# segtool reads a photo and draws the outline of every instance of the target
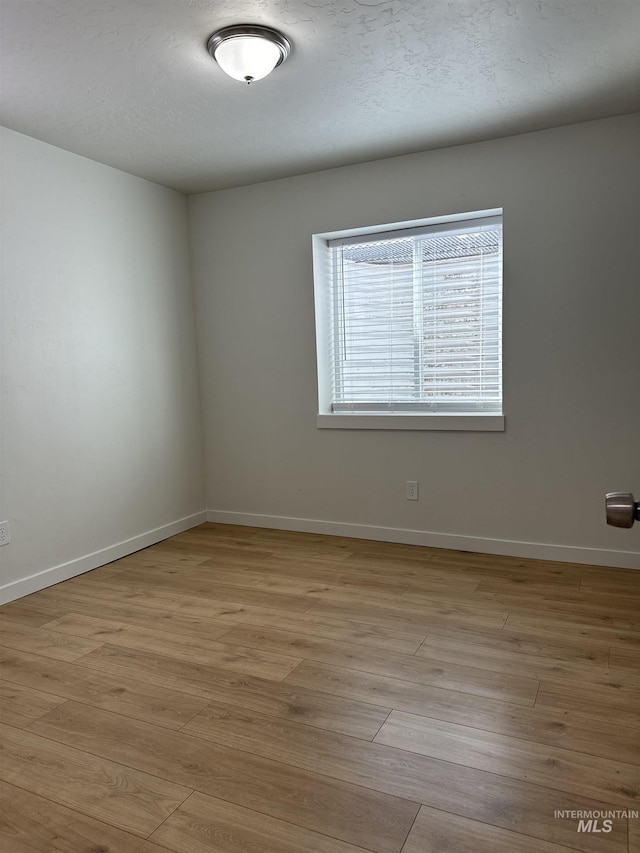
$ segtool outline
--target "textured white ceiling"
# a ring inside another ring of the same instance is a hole
[[[1,121],[6,126],[69,150],[186,192],[199,192],[393,155],[582,121],[640,109],[640,2],[634,0],[299,0],[0,0],[2,35]],[[268,78],[249,87],[226,77],[206,52],[206,38],[216,28],[246,21],[280,28],[293,42],[293,55]]]

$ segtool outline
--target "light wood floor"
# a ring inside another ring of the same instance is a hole
[[[122,560],[0,608],[0,850],[4,853],[305,853],[531,853],[637,853],[640,849],[640,819],[615,818],[610,832],[579,832],[577,819],[553,817],[556,810],[640,810],[640,572],[517,559],[320,536],[207,524]]]

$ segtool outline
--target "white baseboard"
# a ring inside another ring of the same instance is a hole
[[[0,604],[4,604],[119,559],[207,521],[207,513],[202,511],[111,546],[65,563],[42,571],[0,587]]]
[[[636,552],[600,549],[465,536],[417,530],[345,523],[320,520],[212,510],[208,510],[206,519],[210,522],[333,535],[338,536],[475,552],[489,554],[624,568],[640,569],[640,553]]]
[[[0,587],[0,604],[6,603],[109,563],[208,521],[218,523],[315,533],[347,537],[459,550],[498,555],[636,569],[640,569],[640,554],[636,552],[599,549],[464,536],[408,529],[344,523],[310,519],[210,510],[194,514],[111,546],[57,566],[42,571]]]

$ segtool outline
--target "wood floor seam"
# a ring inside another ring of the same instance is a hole
[[[371,738],[371,742],[376,742],[376,739],[382,729],[389,719],[394,709],[391,709],[387,715],[385,719],[381,724],[378,730],[375,735]]]
[[[382,796],[396,800],[400,800],[418,811],[421,803],[406,797],[402,797],[358,783],[330,776],[315,770],[310,770],[275,759],[261,757],[261,760],[267,761],[271,764],[284,768],[294,769],[318,778],[326,782],[335,781],[352,789],[359,790],[370,794]],[[147,776],[153,777],[162,782],[181,787],[192,787],[192,792],[198,792],[206,795],[207,791],[194,787],[140,767],[121,758],[116,759],[93,749],[81,749],[77,747],[71,747],[64,742],[35,731],[30,732],[56,745],[63,745],[78,752],[84,752],[97,759],[116,763],[136,773],[141,773]],[[250,751],[226,746],[225,750],[236,752],[243,755],[254,755]],[[189,733],[179,732],[194,741],[200,741],[204,747],[207,742]],[[235,801],[216,794],[219,799],[223,799],[234,805]],[[268,812],[254,809],[260,813],[269,816],[276,817]],[[144,725],[164,731],[149,722]],[[301,826],[305,824],[295,824]]]
[[[532,706],[532,708],[535,708],[537,699],[539,693],[541,681],[542,680],[538,679],[536,691],[533,701]]]
[[[417,821],[420,814],[420,809],[414,819],[409,829],[403,842],[402,847],[400,853],[404,851],[408,840],[415,826]]]
[[[265,758],[267,762],[279,765],[283,767],[292,767],[325,779],[330,779],[335,778],[316,770],[311,770],[282,760],[271,758]],[[144,773],[147,775],[152,776],[160,780],[165,781],[184,786],[183,783],[177,783],[172,780],[158,774],[150,772],[134,765],[119,760],[115,763],[121,764],[131,770]],[[16,731],[27,731],[40,737],[44,738],[54,744],[59,744],[64,743],[53,738],[27,727],[26,729],[16,729]],[[351,782],[347,780],[340,779],[351,787],[360,788],[369,791],[374,791],[378,793],[388,793],[360,783]],[[92,750],[87,750],[76,747],[69,747],[79,752],[84,752],[98,758],[110,761],[116,760]],[[197,741],[200,740],[204,745],[208,742],[204,739],[200,738],[191,732],[185,732],[181,729],[177,732]],[[226,746],[225,749],[249,755],[253,755],[252,750]],[[402,798],[414,805],[419,806],[420,802],[407,798]],[[354,738],[352,739],[360,741],[365,744],[373,742],[363,738]],[[34,725],[41,722],[47,722],[41,718],[38,720],[34,721]],[[125,718],[139,722],[134,718],[129,717]],[[392,797],[396,797],[398,795],[388,794]],[[147,723],[145,724],[152,726],[155,724]],[[443,764],[452,763],[442,761]],[[207,793],[200,790],[200,793]],[[299,723],[295,725],[305,725]],[[198,787],[193,790],[198,791]],[[117,716],[125,716],[119,714]],[[69,746],[67,743],[63,745]]]
[[[54,808],[61,808],[79,818],[89,820],[96,824],[109,828],[111,826],[106,822],[94,817],[78,808],[72,808],[68,806],[62,806],[54,800],[42,795],[36,795],[26,788],[12,782],[10,787],[30,797],[35,797],[44,801]],[[137,843],[141,841],[142,836],[135,835],[125,830],[118,830],[124,835],[128,836],[137,848]],[[158,849],[167,850],[171,850],[163,845],[158,845]],[[2,828],[0,823],[0,842],[2,839]],[[37,853],[46,853],[42,850]],[[100,848],[95,848],[97,853]],[[132,846],[131,851],[135,850]],[[118,851],[113,852],[118,853]]]
[[[164,819],[159,825],[149,832],[147,836],[146,835],[147,840],[158,831],[159,831],[164,824],[186,803],[195,792],[195,789],[189,792],[185,797],[183,801],[177,805]]]

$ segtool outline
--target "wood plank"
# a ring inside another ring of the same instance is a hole
[[[256,526],[229,524],[217,522],[204,522],[185,532],[194,535],[201,535],[205,533],[213,537],[238,537],[244,539],[248,539],[252,538],[263,529]],[[183,537],[185,533],[181,533],[170,540],[164,540],[161,544],[165,544]]]
[[[484,577],[477,588],[478,592],[517,594],[552,595],[562,595],[566,593],[581,593],[581,578],[578,573],[573,572],[559,576],[544,571],[534,574],[530,572],[521,572],[489,577]]]
[[[431,569],[448,570],[452,576],[460,574],[467,576],[473,575],[481,579],[504,578],[509,577],[531,579],[537,581],[544,580],[549,583],[576,580],[582,585],[587,584],[593,579],[606,579],[608,583],[628,583],[634,574],[634,570],[628,569],[534,559],[511,557],[498,557],[494,555],[451,551],[449,559],[443,559],[440,554],[432,556],[429,565]]]
[[[438,550],[424,546],[399,545],[399,543],[377,542],[366,540],[360,540],[358,547],[352,549],[354,554],[345,561],[345,566],[351,570],[364,567],[399,577],[411,576],[410,572],[419,577],[431,575],[432,571],[432,562]]]
[[[300,634],[393,652],[412,655],[419,647],[425,635],[421,628],[408,632],[397,630],[389,630],[374,623],[358,622],[328,617],[319,617],[309,614],[288,616],[284,614],[274,613],[263,608],[245,609],[244,611],[220,616],[220,619],[235,624],[294,631]]]
[[[220,637],[229,630],[229,624],[211,619],[187,617],[166,610],[159,614],[141,606],[124,603],[104,602],[97,596],[93,598],[70,593],[67,597],[69,611],[61,616],[53,616],[46,627],[52,630],[61,630],[65,633],[72,633],[76,636],[92,636],[89,631],[92,624],[97,632],[103,630],[110,643],[112,633],[123,633],[116,628],[121,625],[126,625],[129,630],[133,630],[140,641],[145,637],[152,646],[154,638],[160,641],[169,634],[174,635],[171,640],[190,653],[190,643],[196,651],[206,647],[207,643]],[[70,630],[77,625],[77,633]],[[103,622],[104,626],[99,628],[99,622]]]
[[[273,528],[255,527],[251,528],[236,526],[236,534],[242,536],[245,531],[250,530],[254,536],[264,543],[270,543],[281,553],[283,546],[289,545],[298,548],[303,547],[305,552],[325,554],[331,552],[336,556],[344,555],[348,556],[359,543],[369,541],[338,536],[298,531],[286,531]],[[219,533],[224,532],[229,525],[217,523],[213,523],[214,532]],[[196,534],[204,529],[197,528],[192,531]]]
[[[192,552],[207,556],[207,565],[218,568],[233,568],[254,570],[275,560],[303,561],[307,563],[339,568],[348,555],[306,547],[302,545],[287,545],[283,542],[275,546],[271,545],[271,552],[263,556],[255,552],[241,551],[234,553],[229,550],[214,548],[209,548],[201,543],[194,543],[190,546],[182,545],[182,548],[190,548]],[[168,543],[169,547],[173,547],[173,543]]]
[[[619,572],[611,576],[604,572],[600,575],[593,575],[582,578],[580,587],[581,591],[597,595],[621,594],[640,598],[640,572],[631,570],[623,573]]]
[[[273,552],[272,556],[260,563],[256,571],[261,571],[261,566],[267,566],[269,573],[279,564],[292,566],[299,565],[302,574],[312,571],[314,566],[320,569],[324,567],[357,575],[360,571],[371,573],[375,572],[381,579],[385,574],[390,579],[395,576],[395,582],[404,575],[417,577],[442,575],[449,571],[448,568],[430,571],[433,549],[417,546],[402,546],[397,543],[381,542],[373,542],[362,539],[364,550],[354,546],[355,539],[345,541],[345,550],[340,554],[335,549],[307,547],[303,542],[296,544],[286,544],[290,541],[287,536],[272,544]],[[340,538],[324,536],[326,541]]]
[[[274,680],[281,680],[301,662],[301,656],[275,654],[228,642],[208,641],[135,626],[124,623],[73,614],[69,614],[48,624],[50,629],[72,635],[98,639],[113,644],[155,653],[182,660],[210,664]],[[214,637],[224,632],[215,631]]]
[[[122,577],[126,576],[127,566],[122,564],[128,559],[123,557],[122,560],[118,561],[96,568],[85,574],[85,579],[90,579],[94,582],[103,582],[113,579],[119,581]],[[69,585],[68,590],[72,589]],[[95,584],[99,587],[99,583]]]
[[[531,589],[514,587],[511,592],[487,592],[482,582],[474,592],[466,592],[455,589],[450,578],[449,584],[440,588],[412,589],[409,585],[400,598],[412,604],[425,605],[438,602],[442,605],[453,604],[481,609],[485,611],[509,612],[513,620],[526,616],[553,620],[568,618],[574,622],[587,622],[595,626],[638,630],[638,601],[635,597],[615,596],[601,596],[586,594],[574,589],[556,588],[554,584],[539,585]]]
[[[5,618],[0,611],[0,646],[36,653],[44,656],[60,660],[72,661],[99,647],[103,642],[71,636],[65,633],[25,625]]]
[[[260,812],[380,853],[398,853],[418,810],[417,804],[392,796],[302,770],[184,734],[163,729],[108,712],[94,710],[69,701],[60,707],[64,712],[53,711],[32,725],[32,729],[59,743],[73,743],[84,750],[195,789],[201,792]]]
[[[495,594],[486,594],[480,595],[476,591],[468,592],[457,590],[450,579],[448,583],[439,588],[414,589],[407,587],[400,600],[411,606],[432,606],[439,605],[440,607],[461,606],[504,615],[509,613],[513,608],[505,603]]]
[[[559,682],[542,679],[536,701],[536,707],[568,710],[576,714],[607,720],[614,718],[617,724],[639,727],[640,723],[640,690],[627,690],[614,683],[609,687],[572,682]]]
[[[0,725],[0,779],[120,828],[145,837],[155,829],[191,793],[190,789],[157,777],[53,741],[29,731]],[[41,724],[42,719],[32,725]]]
[[[640,803],[640,766],[592,756],[570,750],[536,744],[516,738],[397,711],[393,711],[376,736],[375,742],[486,771],[583,796],[614,803],[623,808],[636,808]],[[186,728],[197,726],[199,720],[212,714],[208,707],[188,724]]]
[[[131,567],[138,567],[146,565],[161,567],[170,566],[177,570],[201,565],[207,563],[208,557],[162,549],[162,542],[157,545],[150,547],[108,565],[95,570],[99,574],[110,569],[123,571]]]
[[[404,576],[385,577],[369,568],[354,568],[350,561],[346,572],[343,565],[316,560],[303,562],[289,557],[285,559],[279,555],[254,566],[250,563],[234,564],[232,568],[221,567],[214,559],[197,565],[177,566],[169,562],[158,565],[151,561],[137,566],[137,571],[149,574],[157,572],[173,576],[177,581],[183,578],[209,580],[219,583],[293,595],[311,595],[315,597],[356,602],[369,600],[373,603],[382,603],[403,593],[405,586]],[[472,591],[478,586],[477,580],[461,578],[454,588],[451,578],[443,575],[415,577],[412,571],[409,576],[412,590],[419,590],[423,597],[438,593],[473,605]],[[130,564],[118,571],[118,582],[126,582]],[[467,593],[462,597],[463,589]],[[488,609],[495,609],[492,604]]]
[[[14,686],[39,691],[48,695],[53,706],[62,700],[71,699],[99,708],[110,710],[170,728],[179,729],[206,705],[207,699],[174,690],[168,684],[160,687],[147,683],[142,679],[115,676],[78,667],[70,663],[51,660],[27,653],[0,648],[0,677]]]
[[[618,618],[611,616],[600,624],[596,624],[592,617],[573,614],[569,612],[561,615],[544,616],[528,613],[511,613],[504,626],[507,630],[524,631],[532,630],[542,635],[556,637],[579,638],[588,641],[626,646],[640,649],[640,625],[637,619]]]
[[[397,568],[391,571],[370,564],[367,560],[360,560],[356,562],[351,558],[342,563],[309,554],[292,555],[286,552],[279,552],[272,557],[259,563],[248,565],[234,565],[233,571],[239,575],[261,575],[266,578],[273,577],[293,579],[303,578],[318,583],[340,584],[346,586],[367,584],[373,590],[400,590],[405,587],[428,590],[471,591],[477,587],[479,581],[473,578],[459,577],[459,584],[454,588],[451,582],[451,573],[446,571],[433,572],[428,569],[428,565],[415,568]],[[217,561],[212,560],[202,566],[208,565],[217,571],[221,568]]]
[[[484,570],[491,573],[512,572],[520,570],[530,571],[534,569],[537,576],[543,573],[550,573],[559,577],[580,575],[597,567],[580,565],[563,562],[543,560],[536,560],[520,557],[488,554],[473,552],[463,552],[451,549],[438,549],[430,561],[435,565],[468,571]]]
[[[468,693],[532,705],[538,686],[537,680],[487,671],[461,665],[451,665],[383,651],[372,651],[344,643],[305,637],[301,635],[258,628],[236,627],[223,636],[223,641],[261,648],[284,654],[297,654],[306,659],[351,669],[369,672]]]
[[[13,726],[17,728],[22,728],[47,713],[53,708],[65,700],[46,693],[6,681],[0,680],[0,723]]]
[[[243,602],[222,600],[202,595],[198,596],[188,592],[176,591],[156,583],[136,584],[105,582],[88,584],[85,578],[82,586],[72,581],[39,592],[45,601],[55,604],[59,604],[66,601],[69,595],[115,603],[122,603],[162,610],[167,610],[212,618],[240,612],[246,609],[258,611],[262,608],[282,616],[294,612],[289,610],[279,610],[277,603],[268,598],[266,592],[245,590],[262,603],[248,604]],[[311,601],[297,596],[297,601],[303,601],[307,610]]]
[[[468,628],[456,625],[439,625],[432,628],[427,640],[431,644],[443,640],[466,643],[488,651],[503,651],[516,653],[540,655],[544,657],[561,658],[567,662],[576,661],[585,661],[606,667],[609,665],[609,646],[607,642],[586,641],[579,638],[570,638],[560,635],[550,635],[546,632],[538,633],[534,630],[528,631],[515,631],[504,628],[500,629],[490,628]]]
[[[418,593],[404,592],[393,597],[389,596],[383,601],[345,602],[321,602],[315,606],[317,610],[322,606],[329,607],[333,605],[348,608],[354,606],[363,612],[370,609],[372,615],[382,618],[386,616],[395,617],[404,615],[408,618],[427,619],[437,624],[442,621],[457,621],[468,626],[476,626],[501,628],[509,614],[508,608],[495,605],[491,599],[484,600],[478,598],[475,592],[469,594],[461,601],[453,600],[450,595],[440,600],[438,591]]]
[[[161,544],[172,546],[177,545],[186,546],[188,550],[197,551],[199,547],[210,547],[212,541],[232,547],[237,546],[253,546],[253,550],[270,549],[273,553],[284,554],[298,554],[313,555],[325,560],[343,561],[352,553],[354,539],[317,534],[261,528],[246,528],[228,532],[221,529],[224,525],[219,525],[216,530],[199,528],[187,531]]]
[[[385,602],[393,603],[398,595],[403,591],[403,587],[396,585],[374,588],[369,584],[352,578],[350,583],[329,582],[299,575],[292,577],[279,577],[276,570],[272,573],[261,573],[244,567],[239,571],[235,569],[222,569],[205,565],[177,571],[174,567],[160,567],[145,566],[137,568],[137,573],[142,572],[155,577],[158,571],[171,576],[180,584],[183,579],[191,581],[208,580],[220,585],[240,587],[250,590],[259,590],[271,593],[306,597],[314,599],[309,605],[316,603],[316,599],[361,603],[365,602],[384,605]],[[118,577],[118,582],[127,583],[127,574],[122,571]]]
[[[530,610],[516,607],[513,602],[507,603],[500,595],[488,593],[481,594],[476,591],[467,592],[457,589],[450,578],[447,582],[438,587],[415,587],[408,585],[402,595],[400,600],[412,606],[432,606],[439,605],[440,607],[459,606],[505,615],[512,611],[539,612],[540,608],[533,605]],[[535,602],[535,596],[531,594],[531,601]]]
[[[265,608],[237,605],[212,606],[197,598],[188,598],[185,608],[185,598],[160,593],[141,599],[105,600],[98,589],[93,596],[64,591],[65,612],[59,612],[53,603],[47,622],[68,613],[96,616],[165,631],[210,639],[219,628],[226,632],[232,624],[244,624],[294,630],[298,632],[413,655],[425,637],[423,630],[404,633],[388,631],[376,625],[339,619],[311,617],[307,614],[285,613]],[[54,597],[62,601],[63,595],[55,593]],[[608,659],[608,646],[603,652]]]
[[[628,727],[616,722],[613,727],[609,719],[591,718],[562,709],[531,708],[457,692],[305,661],[284,682],[353,699],[403,711],[538,743],[569,749],[624,762],[640,763],[640,740],[637,727]],[[100,655],[106,653],[102,649],[91,654]]]
[[[581,586],[580,577],[574,576],[550,577],[543,573],[534,577],[530,572],[490,577],[484,577],[475,590],[479,593],[512,594],[535,597],[543,596],[559,596],[569,592],[579,597]]]
[[[204,522],[186,532],[193,535],[206,533],[208,535],[225,537],[238,537],[244,539],[248,539],[267,529],[253,526],[229,524],[216,522]],[[169,542],[173,542],[177,537],[173,537],[169,540],[165,540],[162,544]]]
[[[178,853],[246,853],[251,850],[260,853],[344,853],[363,853],[363,848],[326,836],[231,803],[196,792],[188,798],[150,838]]]
[[[151,572],[163,573],[167,580],[198,579],[204,582],[215,580],[217,569],[230,573],[253,570],[258,563],[266,562],[270,557],[255,557],[251,553],[235,549],[230,553],[224,546],[215,550],[202,549],[204,553],[192,553],[183,547],[178,551],[167,542],[167,549],[161,552],[150,549],[146,557],[139,560],[136,554],[126,558],[110,572],[105,574],[100,580],[119,584],[129,582],[140,583],[140,579],[134,579],[137,574],[147,574]],[[180,559],[181,557],[190,558],[190,562]],[[231,587],[237,586],[232,580]],[[198,567],[204,571],[197,572]]]
[[[161,853],[164,849],[153,843],[41,797],[13,786],[7,786],[8,791],[0,811],[0,848],[8,853],[76,853],[156,853]]]
[[[622,614],[627,618],[637,618],[640,607],[640,599],[636,596],[629,594],[623,589],[618,592],[594,593],[581,589],[554,589],[553,585],[548,584],[539,586],[530,590],[522,586],[506,590],[497,585],[495,581],[487,582],[483,581],[475,592],[480,602],[490,595],[495,596],[495,600],[503,601],[507,607],[512,603],[519,608],[533,610],[537,606],[550,612],[568,612],[592,616],[598,622],[602,621],[606,624],[612,613]]]
[[[154,630],[160,630],[164,633],[183,635],[208,640],[214,639],[227,631],[230,623],[222,619],[218,620],[202,616],[192,616],[171,610],[160,610],[146,607],[128,600],[106,600],[100,596],[99,592],[94,596],[69,592],[65,594],[66,612],[55,612],[55,605],[51,607],[52,611],[49,617],[49,622],[64,615],[73,614],[107,619]],[[262,612],[262,608],[255,608],[257,612]]]
[[[64,615],[67,611],[61,606],[45,604],[36,593],[3,605],[0,609],[0,615],[10,621],[33,627],[40,627],[57,616]]]
[[[568,589],[577,588],[582,578],[581,572],[571,565],[564,563],[562,569],[545,568],[541,561],[520,561],[521,565],[481,565],[446,563],[442,563],[434,553],[426,564],[413,563],[402,558],[392,558],[391,571],[394,575],[403,580],[409,590],[419,591],[423,582],[430,583],[437,580],[448,584],[453,594],[459,591],[466,593],[477,588],[482,581],[495,579],[542,583]],[[345,568],[364,572],[368,571],[389,572],[389,561],[377,560],[373,554],[363,558],[354,557],[345,562]]]
[[[59,616],[71,612],[68,607],[71,602],[78,600],[119,604],[142,606],[146,598],[154,594],[149,589],[145,592],[140,590],[121,589],[116,592],[104,583],[95,583],[82,589],[70,585],[69,581],[41,590],[32,596],[40,605],[53,610],[57,609],[63,612],[54,615]],[[174,596],[166,596],[170,599]]]
[[[124,675],[134,683],[159,685],[162,689],[170,688],[194,695],[282,718],[301,721],[308,725],[368,739],[373,737],[392,709],[327,694],[280,682],[275,682],[209,666],[178,661],[155,655],[107,645],[82,659],[79,664],[92,669],[112,673],[119,681]]]
[[[548,677],[553,679],[576,680],[591,684],[610,685],[613,681],[631,689],[640,689],[640,673],[633,672],[620,668],[607,668],[589,661],[567,661],[561,658],[546,657],[541,655],[488,649],[471,643],[436,637],[428,637],[416,653],[418,657],[433,661],[441,661],[454,664],[466,663],[466,665],[498,672],[508,673],[516,671],[520,675],[536,679]]]
[[[451,566],[438,566],[435,561],[438,549],[431,549],[421,546],[407,546],[405,551],[398,550],[395,543],[375,543],[371,541],[361,540],[367,543],[344,562],[344,568],[350,572],[373,572],[394,577],[398,580],[415,581],[452,578]],[[463,587],[468,588],[479,583],[468,571],[463,582]]]
[[[412,828],[402,853],[571,853],[581,849],[579,835],[571,846],[560,845],[512,832],[484,823],[467,819],[423,806]],[[604,853],[608,850],[606,839],[601,849]]]
[[[258,717],[255,713],[212,703],[184,729],[218,743],[229,744],[252,755],[258,754],[300,768],[314,768],[320,773],[457,814],[495,824],[506,829],[565,844],[575,837],[575,828],[547,819],[557,801],[579,803],[604,801],[565,791],[553,790],[526,782],[405,751],[317,730],[273,718]],[[616,841],[626,845],[626,825]],[[512,811],[504,805],[515,798],[519,805]]]
[[[286,595],[248,588],[220,584],[213,580],[192,579],[157,573],[154,576],[154,587],[163,588],[169,591],[187,594],[217,601],[247,604],[294,612],[305,612],[314,603],[306,597],[297,595]],[[116,578],[101,582],[100,585],[118,591],[129,591],[144,590],[149,581],[147,573],[136,569],[126,573],[126,580]],[[96,582],[90,578],[80,577],[66,582],[75,591],[94,589]]]
[[[466,627],[487,627],[502,628],[508,615],[504,610],[496,612],[479,608],[473,609],[454,604],[433,602],[430,608],[425,605],[417,605],[399,599],[394,607],[376,607],[369,605],[363,606],[333,602],[320,602],[310,610],[311,616],[328,616],[348,619],[353,621],[374,622],[391,630],[398,629],[402,631],[418,628],[427,634],[432,633],[437,626],[450,626],[456,624]]]
[[[206,534],[201,536],[194,534],[190,534],[187,530],[186,534],[180,534],[172,538],[170,542],[165,541],[163,549],[155,548],[149,550],[162,551],[186,552],[191,555],[200,556],[208,556],[213,555],[231,562],[235,559],[265,560],[273,554],[273,549],[252,538],[244,540],[240,539],[212,537]]]
[[[516,613],[541,614],[548,618],[565,614],[570,615],[573,619],[588,618],[591,623],[608,627],[612,624],[636,630],[640,627],[638,602],[637,598],[620,595],[593,595],[577,591],[559,590],[555,592],[550,588],[545,591],[525,591],[506,593],[491,593],[484,590],[481,585],[473,594],[479,607],[491,604]]]

